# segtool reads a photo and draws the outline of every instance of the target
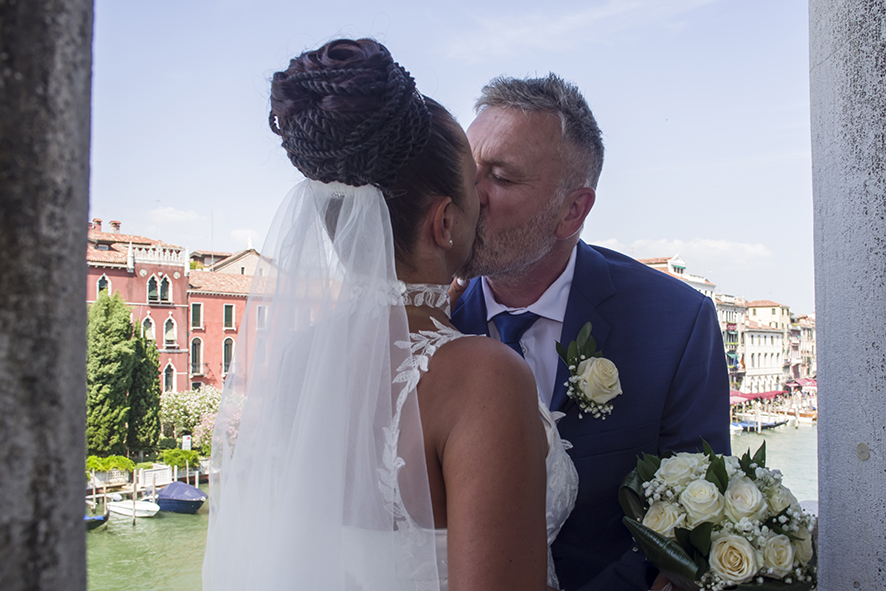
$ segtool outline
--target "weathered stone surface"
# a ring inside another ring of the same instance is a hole
[[[0,515],[0,589],[11,591],[86,590],[85,529],[83,524],[85,389],[85,243],[88,197],[92,15],[92,0],[0,0],[0,254],[5,262],[0,273]]]
[[[886,579],[886,442],[886,266],[886,50],[886,4],[881,0],[810,0],[810,56],[817,327],[820,409],[819,433],[820,587],[824,591],[848,589],[881,589]]]

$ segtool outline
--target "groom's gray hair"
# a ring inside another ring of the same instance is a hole
[[[571,191],[584,186],[596,188],[602,167],[604,150],[600,129],[586,101],[577,86],[550,72],[547,77],[521,79],[501,76],[493,79],[483,88],[474,108],[477,113],[489,107],[517,109],[527,112],[546,112],[558,114],[561,122],[561,139],[560,152],[566,163],[566,169],[558,184],[558,193],[563,197]]]

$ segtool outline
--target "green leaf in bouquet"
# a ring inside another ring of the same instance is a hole
[[[584,352],[586,350],[585,346],[591,334],[592,327],[590,322],[587,322],[582,328],[579,332],[576,340],[577,346],[579,351]]]
[[[712,448],[707,442],[706,440],[702,439],[703,449],[704,454],[706,455],[710,458],[712,458],[716,457],[716,455]]]
[[[567,348],[563,346],[560,342],[556,342],[556,349],[559,356],[567,366],[567,368],[569,364],[568,359],[568,352]]]
[[[711,546],[711,537],[713,529],[713,523],[709,522],[703,522],[691,531],[689,535],[689,540],[693,548],[697,549],[703,558],[709,555]]]
[[[653,479],[661,464],[661,460],[656,456],[648,454],[644,452],[641,457],[638,457],[637,470],[641,479],[645,482]]]
[[[715,484],[718,488],[721,494],[725,494],[728,483],[728,476],[725,465],[725,461],[722,456],[718,456],[714,455],[711,459],[705,477],[706,480]]]
[[[625,478],[620,486],[618,495],[620,505],[627,516],[639,521],[644,517],[646,510],[645,496],[642,484],[644,482],[640,476],[637,469],[630,472]]]
[[[750,478],[755,478],[755,469],[750,466],[753,461],[750,455],[750,450],[749,450],[739,458],[739,463],[740,467],[745,474]]]
[[[646,558],[664,573],[679,589],[698,589],[697,582],[705,572],[696,562],[679,544],[644,526],[640,522],[629,517],[624,517],[623,522],[643,551]]]
[[[754,455],[752,461],[757,464],[757,466],[761,468],[765,468],[766,462],[766,444],[765,439],[760,447]]]
[[[593,336],[589,336],[587,341],[583,352],[587,358],[594,357],[603,357],[602,352],[596,350],[596,342]]]

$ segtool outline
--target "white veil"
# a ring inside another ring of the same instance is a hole
[[[412,366],[408,350],[395,346],[396,341],[409,341],[406,315],[396,278],[391,224],[382,193],[378,189],[306,180],[294,188],[283,203],[272,225],[239,332],[234,368],[227,378],[212,443],[210,486],[210,520],[203,572],[204,591],[260,589],[361,590],[439,590],[432,513],[414,380],[394,383],[399,371]]]

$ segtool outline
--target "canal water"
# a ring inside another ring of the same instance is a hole
[[[139,519],[133,527],[131,518],[111,514],[108,527],[87,533],[88,591],[197,591],[201,589],[201,570],[208,524],[208,502],[194,516],[162,512],[150,519]],[[767,467],[780,469],[784,474],[783,481],[800,501],[817,500],[817,426],[802,424],[798,428],[784,426],[758,434],[754,433],[734,434],[731,439],[733,455],[739,455],[749,448],[753,454],[765,439],[767,447]]]

